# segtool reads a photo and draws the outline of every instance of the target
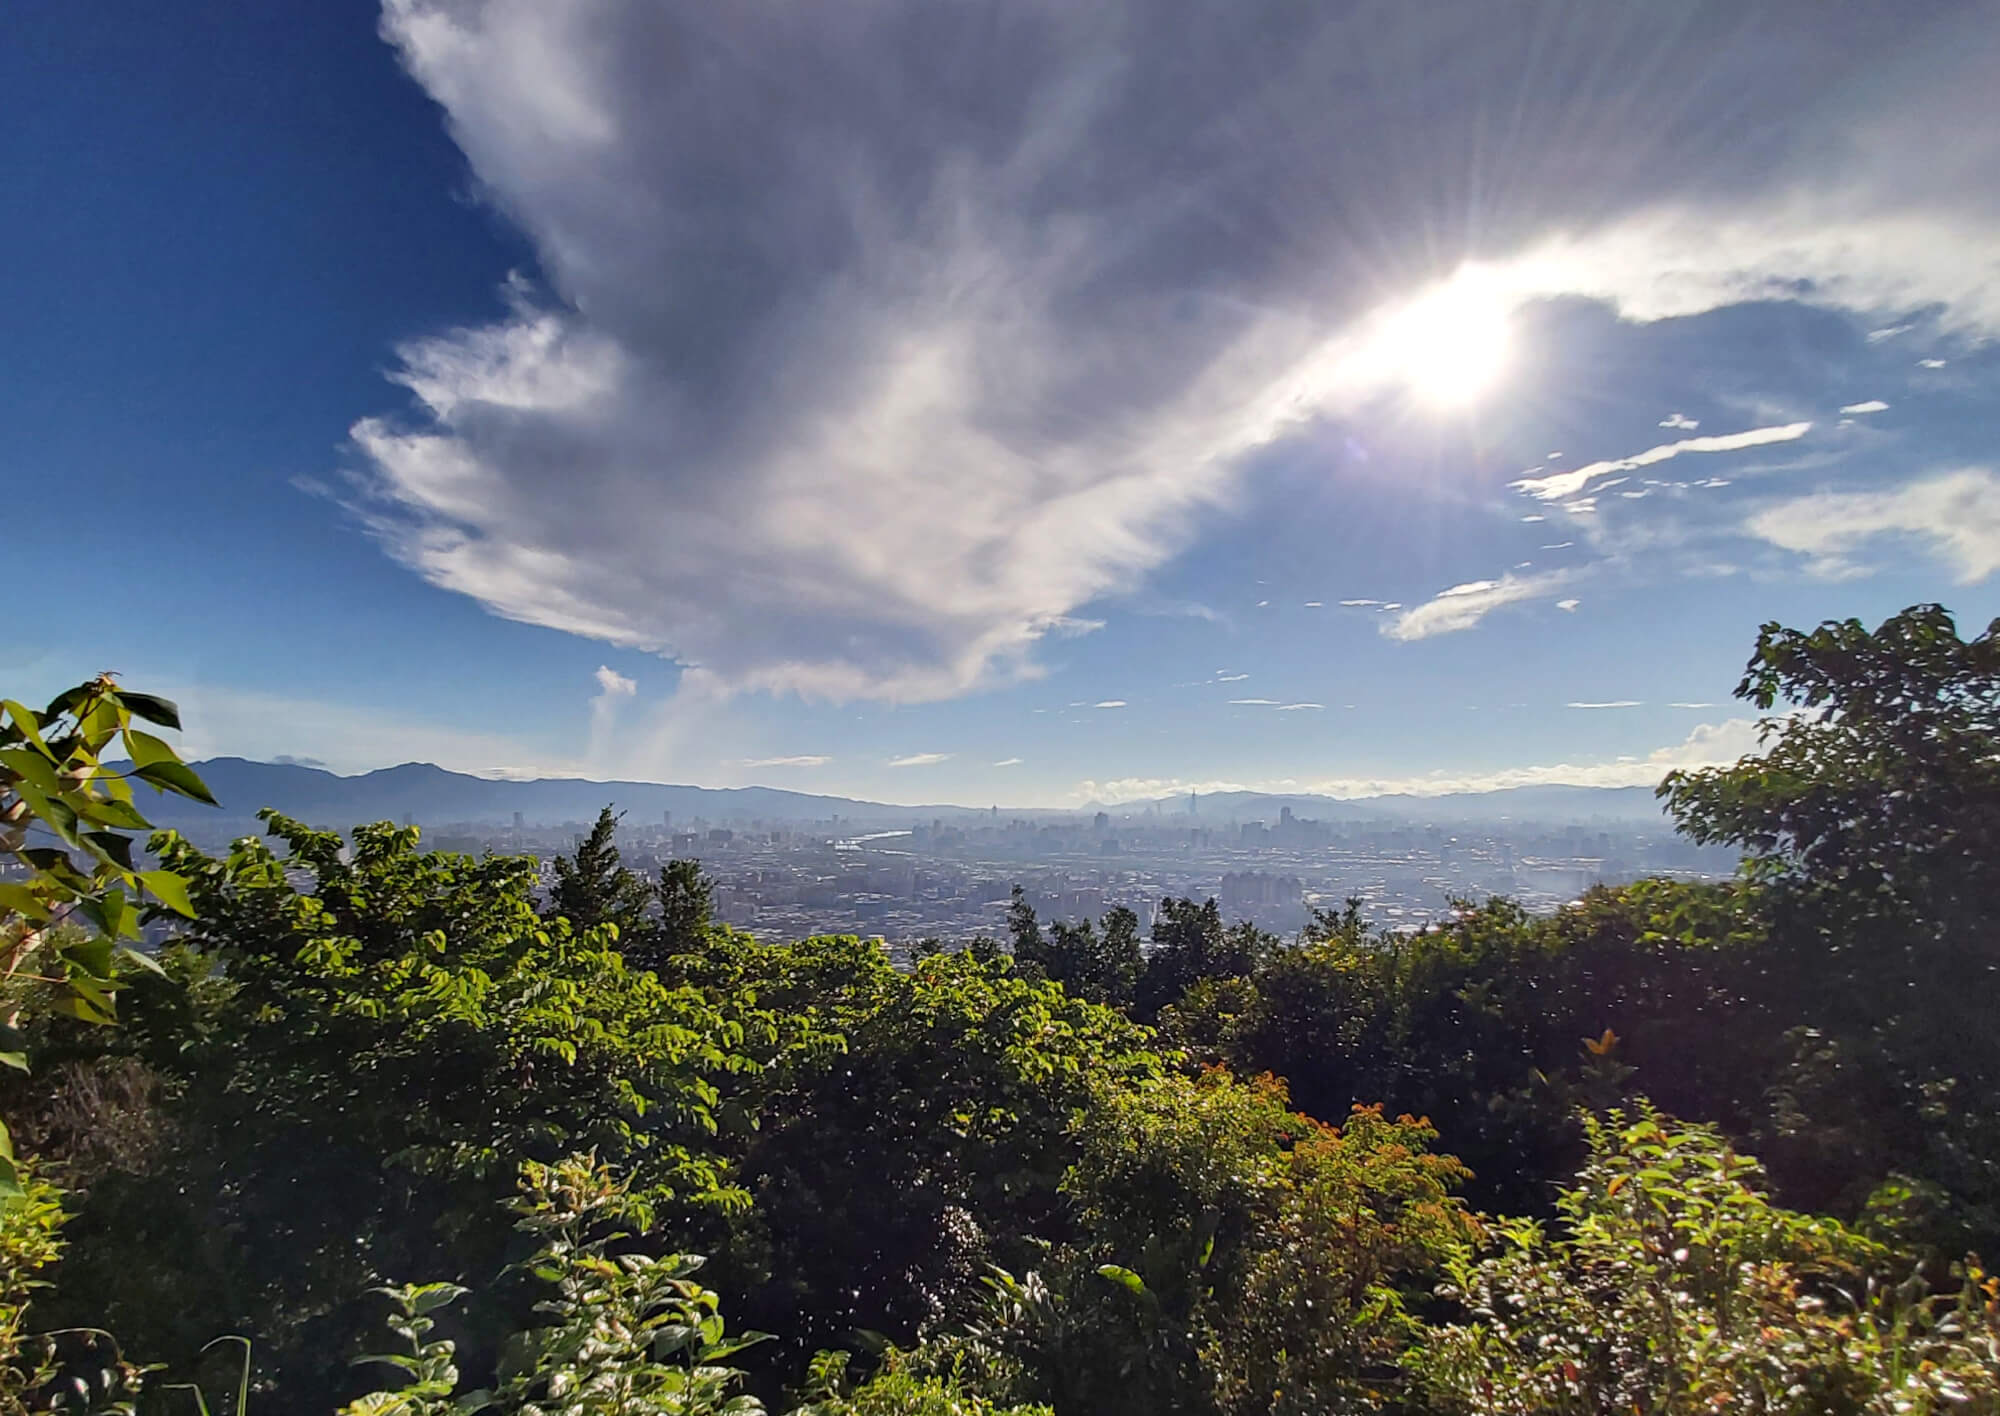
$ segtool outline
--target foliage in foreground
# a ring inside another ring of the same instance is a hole
[[[1997,1286],[1960,1253],[2000,1237],[2000,1031],[1990,1026],[2000,787],[2000,641],[1960,639],[1943,611],[1921,606],[1881,627],[1766,628],[1742,692],[1776,716],[1762,757],[1668,784],[1687,825],[1752,853],[1746,879],[1718,887],[1640,881],[1543,920],[1493,901],[1414,939],[1369,932],[1354,909],[1324,916],[1292,946],[1226,927],[1210,904],[1167,902],[1143,952],[1134,917],[1042,927],[1022,905],[1012,919],[1020,967],[990,948],[927,957],[908,975],[853,938],[770,946],[712,924],[692,864],[649,885],[618,865],[609,814],[541,902],[526,863],[423,853],[413,832],[364,827],[349,841],[285,821],[219,859],[155,838],[193,918],[161,979],[119,974],[121,1030],[56,973],[76,937],[113,963],[134,887],[79,838],[28,883],[67,889],[78,937],[16,912],[0,923],[54,967],[7,978],[25,1063],[0,1100],[37,1152],[0,1224],[0,1409],[118,1409],[138,1377],[98,1333],[36,1338],[47,1321],[115,1322],[133,1352],[187,1366],[218,1331],[255,1348],[255,1403],[280,1409],[747,1412],[805,1407],[817,1415],[1302,1416],[1307,1412],[2000,1412]],[[400,1388],[366,1395],[352,1375],[369,1288],[416,1273],[449,1281],[397,1289]],[[4,755],[8,822],[62,820],[34,772]],[[131,705],[70,715],[93,762]],[[118,799],[104,769],[47,749],[96,794]],[[747,1349],[721,1325],[725,1309],[779,1335]],[[9,754],[32,748],[9,704]],[[876,1361],[810,1352],[858,1344]],[[526,1173],[510,1226],[499,1203]],[[697,1284],[688,1248],[716,1255]]]
[[[1736,1410],[1816,1416],[2000,1411],[2000,1284],[1969,1263],[1938,1292],[1892,1253],[1834,1221],[1778,1208],[1762,1192],[1757,1162],[1734,1152],[1710,1127],[1683,1125],[1650,1110],[1586,1119],[1591,1159],[1560,1200],[1557,1238],[1533,1220],[1494,1223],[1492,1253],[1455,1258],[1443,1294],[1464,1306],[1465,1318],[1430,1334],[1409,1361],[1443,1409],[1487,1416],[1644,1411],[1666,1416]]]

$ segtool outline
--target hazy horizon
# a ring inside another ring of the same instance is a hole
[[[942,798],[900,800],[811,791],[772,782],[753,782],[723,789],[663,779],[594,777],[582,774],[533,776],[454,771],[431,762],[409,761],[342,774],[313,761],[290,758],[269,760],[225,757],[196,760],[197,767],[242,763],[255,767],[293,768],[325,773],[343,783],[417,767],[493,784],[577,783],[603,787],[640,786],[701,792],[768,791],[798,796],[914,810],[932,807],[973,812],[1000,811],[1004,813],[1082,813],[1097,808],[1165,807],[1168,815],[1192,798],[1207,803],[1216,798],[1247,798],[1336,803],[1360,803],[1387,798],[1417,800],[1521,794],[1574,792],[1584,799],[1599,793],[1628,794],[1652,789],[1646,785],[1598,787],[1559,783],[1490,788],[1474,792],[1447,791],[1369,792],[1341,797],[1326,793],[1271,791],[1226,782],[1164,795],[1085,801],[954,801]],[[225,803],[232,807],[248,809],[244,803]]]

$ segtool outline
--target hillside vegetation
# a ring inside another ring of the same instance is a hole
[[[174,706],[98,679],[40,709],[0,702],[0,843],[18,865],[0,884],[7,1012],[0,1109],[0,1411],[809,1414],[813,1416],[1304,1416],[1308,1413],[2000,1413],[2000,1287],[1975,1256],[2000,1251],[2000,623],[1967,640],[1936,605],[1882,623],[1763,629],[1738,694],[1768,716],[1764,750],[1734,767],[1671,776],[1661,793],[1685,833],[1743,851],[1738,879],[1600,889],[1550,918],[1490,899],[1419,935],[1377,933],[1352,909],[1320,915],[1295,941],[1224,923],[1212,900],[1046,924],[1017,895],[1006,940],[926,953],[906,973],[851,936],[772,945],[711,921],[704,881],[683,863],[647,881],[620,866],[607,814],[541,900],[532,862],[423,851],[416,830],[379,823],[343,835],[279,816],[219,856],[147,827],[147,792],[205,800],[207,787],[145,723],[178,727]],[[158,953],[133,948],[150,921],[172,934]]]

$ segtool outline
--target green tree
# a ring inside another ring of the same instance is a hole
[[[1463,1172],[1454,1160],[1427,1152],[1434,1133],[1420,1123],[1358,1108],[1338,1130],[1290,1111],[1282,1085],[1268,1078],[1244,1084],[1214,1070],[1106,1092],[1076,1122],[1078,1157],[1062,1183],[1074,1223],[1069,1239],[1048,1251],[1037,1272],[992,1275],[985,1304],[963,1336],[941,1338],[918,1354],[934,1367],[979,1373],[1007,1400],[1047,1401],[1058,1414],[1256,1416],[1372,1409],[1378,1395],[1399,1389],[1397,1361],[1421,1329],[1409,1306],[1429,1290],[1448,1256],[1471,1237],[1471,1222],[1451,1192]]]
[[[553,862],[557,880],[549,893],[548,912],[567,919],[578,934],[606,923],[614,925],[621,940],[634,939],[643,927],[651,899],[644,878],[623,866],[614,839],[619,816],[608,804],[571,856],[557,856]]]
[[[1987,1246],[2000,1240],[2000,1120],[1983,1101],[2000,1088],[2000,1033],[1993,1027],[1991,997],[2000,968],[2000,742],[2000,621],[1967,640],[1942,606],[1917,605],[1869,630],[1856,620],[1829,621],[1808,632],[1765,624],[1736,693],[1765,713],[1763,750],[1734,766],[1671,775],[1660,789],[1685,831],[1699,840],[1736,844],[1747,852],[1771,938],[1759,991],[1790,1028],[1786,1069],[1773,1081],[1774,1115],[1759,1144],[1790,1195],[1855,1214],[1868,1188],[1900,1170],[1941,1199],[1939,1242]]]
[[[1788,710],[1763,722],[1764,751],[1733,767],[1671,773],[1660,789],[1684,831],[1699,840],[1742,846],[1763,875],[1835,888],[1850,906],[1876,916],[1892,912],[1934,925],[1989,920],[2000,893],[2000,619],[1971,641],[1960,638],[1951,615],[1938,605],[1918,605],[1868,631],[1858,620],[1829,621],[1808,632],[1766,623],[1736,694],[1764,712]]]
[[[1201,980],[1250,975],[1259,960],[1277,941],[1247,921],[1225,927],[1217,901],[1211,898],[1201,904],[1184,899],[1163,899],[1151,930],[1152,949],[1136,986],[1137,1015],[1150,1022]]]
[[[1811,1416],[2000,1411],[2000,1288],[1973,1267],[1945,1291],[1934,1294],[1903,1260],[1832,1221],[1771,1205],[1757,1162],[1732,1150],[1712,1128],[1681,1124],[1645,1106],[1587,1121],[1591,1158],[1559,1200],[1560,1222],[1554,1237],[1533,1221],[1497,1220],[1487,1255],[1454,1258],[1444,1295],[1464,1305],[1467,1320],[1435,1331],[1409,1361],[1444,1410],[1495,1416],[1638,1411],[1680,1416],[1732,1409]]]
[[[636,1193],[683,1224],[721,1230],[723,1215],[748,1203],[715,1139],[789,1026],[739,997],[718,1001],[627,967],[604,924],[583,932],[535,913],[533,861],[420,851],[414,829],[363,826],[348,840],[272,816],[279,849],[248,839],[219,859],[174,842],[166,862],[190,880],[198,917],[167,965],[188,987],[137,990],[126,1035],[169,1088],[170,1141],[141,1170],[98,1180],[81,1210],[58,1301],[77,1321],[110,1322],[139,1350],[182,1364],[216,1331],[254,1337],[260,1371],[288,1406],[322,1405],[352,1389],[345,1362],[364,1320],[358,1295],[388,1274],[481,1275],[499,1265],[510,1241],[497,1207],[520,1163],[589,1150],[629,1171]],[[478,1306],[466,1315],[480,1353],[505,1329],[509,1314]]]
[[[1016,884],[1008,911],[1008,927],[1015,962],[1027,976],[1053,981],[1079,997],[1129,1010],[1143,967],[1136,914],[1125,906],[1115,907],[1104,916],[1100,927],[1087,918],[1075,922],[1055,921],[1044,930],[1020,886]]]
[[[815,1036],[840,1042],[795,1050],[783,1059],[737,1172],[754,1201],[728,1251],[715,1254],[719,1284],[749,1321],[782,1335],[787,1363],[800,1367],[815,1349],[846,1344],[856,1328],[881,1331],[900,1343],[950,1316],[988,1263],[1020,1264],[1034,1253],[1034,1241],[1062,1236],[1069,1221],[1057,1187],[1077,1152],[1076,1119],[1102,1087],[1129,1086],[1159,1069],[1148,1035],[1118,1013],[1017,974],[1006,957],[983,960],[966,951],[935,954],[899,973],[876,944],[841,936],[784,947],[752,945],[732,987],[750,987],[763,1007],[804,1021]]]
[[[1012,886],[1010,901],[1006,914],[1006,925],[1011,952],[1018,966],[1024,969],[1046,967],[1048,944],[1036,912],[1028,900],[1024,888],[1017,883]]]
[[[736,1391],[744,1374],[724,1363],[765,1338],[759,1333],[728,1334],[717,1295],[692,1279],[703,1260],[686,1254],[655,1255],[631,1242],[653,1227],[653,1211],[606,1167],[585,1155],[550,1164],[524,1164],[520,1195],[509,1207],[535,1248],[523,1266],[546,1294],[533,1310],[545,1319],[512,1335],[486,1386],[460,1394],[455,1343],[427,1339],[437,1312],[467,1291],[457,1285],[436,1283],[383,1289],[397,1307],[390,1324],[410,1350],[366,1359],[405,1372],[402,1387],[361,1397],[344,1407],[342,1416],[452,1416],[485,1410],[508,1416],[560,1411],[568,1416],[623,1416],[646,1411],[688,1416],[764,1416],[762,1402]]]
[[[692,952],[702,947],[713,924],[713,888],[697,859],[673,859],[662,865],[655,892],[659,909],[656,927],[659,948],[669,955]]]

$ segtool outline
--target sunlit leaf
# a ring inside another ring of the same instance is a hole
[[[142,887],[168,908],[187,918],[194,918],[194,910],[190,900],[185,878],[175,872],[166,870],[139,872],[138,879]]]
[[[164,791],[169,791],[212,805],[218,804],[198,775],[184,763],[173,761],[156,761],[143,768],[135,768],[133,775]]]

